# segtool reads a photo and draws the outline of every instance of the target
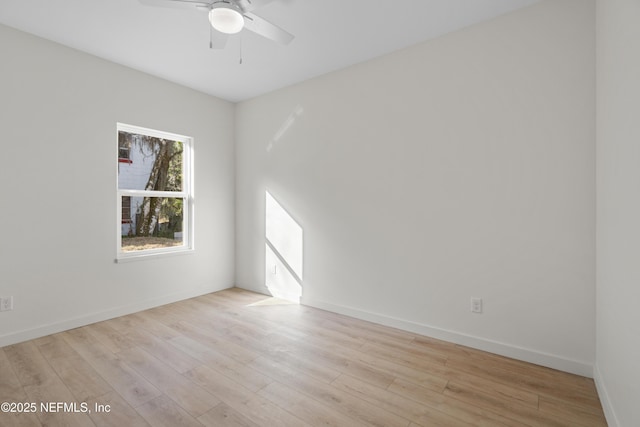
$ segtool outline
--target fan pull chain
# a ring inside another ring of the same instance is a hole
[[[209,45],[210,49],[213,49],[213,28],[210,24],[209,26],[210,32],[210,43]]]
[[[239,64],[241,65],[243,63],[242,52],[242,39],[243,39],[241,35],[240,38],[240,53]]]

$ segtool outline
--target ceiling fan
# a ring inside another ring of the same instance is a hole
[[[207,11],[212,29],[210,47],[214,49],[224,49],[229,36],[240,32],[244,28],[270,40],[287,46],[295,37],[283,29],[252,13],[256,9],[264,6],[275,0],[138,0],[143,4],[152,6],[186,8],[194,7]]]

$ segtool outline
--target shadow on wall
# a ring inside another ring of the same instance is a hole
[[[265,285],[273,296],[292,301],[299,302],[302,293],[303,241],[303,231],[301,227],[275,199],[267,190],[265,196]]]

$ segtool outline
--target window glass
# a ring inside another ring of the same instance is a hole
[[[191,138],[131,126],[118,124],[118,222],[120,226],[118,236],[118,257],[168,252],[192,248],[192,198],[190,192],[193,184],[188,181],[191,159],[190,155]],[[127,161],[122,161],[125,154]]]

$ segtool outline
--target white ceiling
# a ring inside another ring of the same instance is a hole
[[[180,9],[145,6],[134,0],[0,0],[0,23],[19,29],[130,67],[230,101],[240,101],[415,44],[534,3],[539,0],[277,0],[253,12],[297,36],[289,46],[281,46],[245,30],[230,39],[224,50],[209,50],[209,25],[206,12],[195,9]],[[241,44],[243,63],[239,64]]]

